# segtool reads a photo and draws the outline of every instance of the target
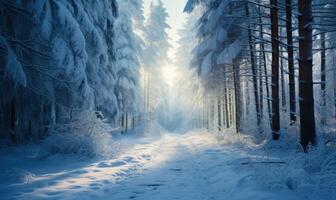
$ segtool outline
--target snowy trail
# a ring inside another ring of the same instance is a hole
[[[194,133],[183,135],[167,134],[158,139],[148,139],[137,145],[116,159],[97,162],[89,165],[55,173],[35,175],[28,183],[10,185],[0,191],[7,193],[4,198],[13,199],[114,199],[120,200],[125,199],[191,199],[195,200],[220,199],[284,199],[297,199],[287,190],[261,190],[257,182],[249,180],[251,170],[247,167],[241,165],[241,161],[246,158],[246,154],[235,150],[230,150],[221,146],[214,135],[202,133]]]

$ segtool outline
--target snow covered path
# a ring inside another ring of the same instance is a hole
[[[283,189],[270,190],[260,186],[258,181],[251,179],[254,172],[251,166],[241,164],[248,157],[247,152],[226,148],[219,144],[214,135],[203,133],[192,133],[183,135],[167,134],[157,139],[144,139],[124,154],[115,159],[91,163],[86,165],[82,164],[66,170],[49,173],[35,171],[28,181],[24,183],[5,185],[1,182],[0,195],[1,199],[105,199],[109,200],[138,199],[176,199],[193,200],[228,199],[232,200],[239,199],[285,199],[299,199],[288,189]]]

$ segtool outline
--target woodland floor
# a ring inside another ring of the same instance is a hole
[[[132,139],[133,146],[115,158],[108,160],[95,160],[74,162],[73,158],[60,155],[55,155],[44,160],[36,159],[32,150],[23,154],[24,148],[16,149],[0,150],[0,157],[7,162],[1,164],[0,168],[3,172],[0,178],[0,199],[78,199],[101,199],[112,200],[135,199],[151,200],[172,199],[195,200],[226,199],[234,200],[239,199],[272,200],[279,199],[309,199],[307,191],[293,190],[289,183],[276,183],[275,177],[264,171],[281,170],[284,165],[279,157],[267,154],[267,163],[261,163],[266,157],[259,151],[252,151],[248,148],[242,148],[238,145],[226,144],[219,142],[218,137],[212,134],[199,132],[194,132],[186,134],[179,134],[167,133],[155,138],[151,137]],[[12,157],[16,154],[21,156]]]

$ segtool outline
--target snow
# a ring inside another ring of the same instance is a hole
[[[231,44],[220,53],[217,59],[217,64],[227,64],[231,63],[234,58],[236,58],[241,51],[242,47],[241,42],[238,40],[237,40]]]
[[[305,154],[294,153],[295,157],[289,156],[289,150],[284,148],[280,150],[272,150],[266,145],[255,145],[249,137],[228,132],[220,134],[209,133],[202,131],[195,131],[183,134],[168,133],[152,127],[151,133],[141,137],[127,137],[116,139],[116,142],[127,144],[127,148],[119,150],[119,154],[108,159],[93,159],[79,160],[75,157],[62,154],[56,154],[43,159],[39,155],[40,148],[35,145],[30,145],[1,149],[0,156],[2,161],[0,179],[0,199],[193,199],[197,200],[214,199],[280,199],[335,199],[335,191],[334,180],[336,167],[334,154],[324,161],[321,169],[306,169],[299,165],[310,166],[319,166],[312,160],[318,156],[307,159]]]
[[[211,70],[212,66],[213,53],[211,52],[209,52],[203,61],[201,67],[201,71],[202,73],[201,77],[207,77],[207,76]]]
[[[200,1],[198,0],[188,0],[186,5],[184,9],[184,13],[185,12],[189,13],[193,11],[195,7]]]

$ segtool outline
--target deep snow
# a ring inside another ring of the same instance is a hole
[[[58,154],[45,158],[40,157],[40,149],[29,145],[4,149],[0,150],[1,165],[0,184],[0,199],[96,199],[115,199],[119,200],[128,199],[167,199],[202,200],[219,199],[242,200],[253,199],[258,200],[265,199],[336,199],[335,187],[330,182],[326,181],[327,185],[323,185],[316,177],[316,171],[310,175],[303,169],[294,169],[295,165],[290,165],[292,158],[280,153],[271,154],[257,146],[252,144],[249,139],[237,136],[221,137],[215,134],[199,131],[187,133],[182,135],[169,133],[154,137],[150,136],[138,138],[127,138],[127,147],[114,158],[105,160],[94,159],[80,160],[76,157]],[[314,180],[311,184],[303,184],[303,181]],[[311,178],[304,179],[303,175]],[[291,175],[286,172],[291,171]]]

